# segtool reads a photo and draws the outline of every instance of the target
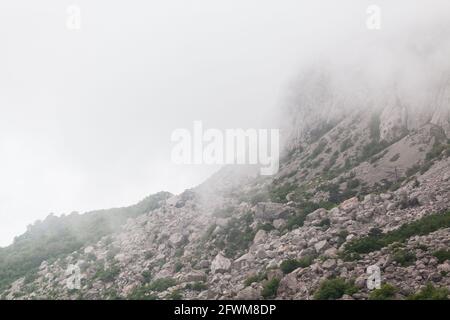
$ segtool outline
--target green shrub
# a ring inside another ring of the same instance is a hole
[[[352,295],[358,291],[352,282],[348,282],[341,278],[331,278],[333,279],[328,279],[322,282],[319,288],[314,295],[314,299],[319,300],[333,300],[341,298],[345,294]]]
[[[299,212],[288,218],[285,228],[285,229],[290,230],[303,226],[306,216],[304,213]]]
[[[250,227],[254,220],[252,213],[247,213],[239,217],[234,217],[229,220],[226,226],[220,229],[218,233],[214,235],[210,235],[214,240],[214,246],[224,251],[226,256],[230,258],[233,258],[247,250],[252,242],[255,235],[255,231]]]
[[[280,279],[276,278],[272,278],[274,279],[267,281],[263,287],[262,293],[261,294],[263,298],[268,299],[272,299],[276,297],[278,288],[279,287]]]
[[[371,117],[369,125],[370,137],[373,140],[378,141],[380,138],[380,125],[381,121],[380,119],[380,115],[376,113],[374,113]]]
[[[348,138],[342,142],[340,146],[340,152],[344,152],[353,146],[352,139],[350,138]]]
[[[132,292],[127,298],[131,300],[157,300],[158,298],[158,296],[156,295],[148,289],[148,286],[140,286],[142,287],[135,288]]]
[[[331,222],[329,218],[325,218],[321,220],[318,226],[324,228],[329,228],[331,224]]]
[[[450,260],[450,250],[446,250],[442,249],[441,250],[435,251],[433,254],[438,260],[439,263],[442,263],[446,261],[446,260]]]
[[[335,151],[331,157],[330,158],[328,164],[324,167],[324,171],[329,171],[335,164],[339,156],[339,151]]]
[[[394,155],[390,160],[391,162],[395,162],[396,161],[400,158],[400,154],[398,153]]]
[[[259,225],[257,229],[259,230],[263,230],[267,232],[269,232],[275,229],[276,228],[272,225],[274,224],[268,223],[264,223],[266,224]]]
[[[407,177],[410,177],[414,175],[418,172],[420,171],[421,167],[421,166],[417,164],[407,169],[405,173]]]
[[[327,145],[327,141],[325,140],[321,140],[317,146],[313,151],[311,154],[308,158],[309,160],[313,160],[324,151]]]
[[[280,268],[284,274],[286,274],[290,273],[296,269],[299,268],[299,261],[295,259],[288,259],[290,260],[285,260],[281,263]]]
[[[323,202],[317,203],[306,201],[308,202],[302,202],[297,205],[298,209],[296,213],[288,218],[286,225],[284,228],[288,230],[292,230],[299,227],[302,227],[307,216],[309,214],[320,208],[324,208],[328,210],[334,207],[336,204],[329,202]]]
[[[174,291],[166,296],[166,299],[171,300],[180,300],[184,297],[183,296],[180,290],[174,290]]]
[[[372,141],[363,147],[362,152],[359,158],[358,157],[358,162],[363,162],[382,151],[384,149],[388,147],[390,145],[385,141],[378,141],[372,140]]]
[[[440,229],[450,227],[450,212],[444,213],[432,214],[410,223],[404,224],[399,228],[390,232],[377,235],[369,235],[365,237],[353,240],[345,245],[344,256],[351,259],[352,254],[363,254],[379,250],[395,242],[403,242],[412,236],[421,235],[425,235]]]
[[[249,286],[253,283],[258,282],[260,282],[267,279],[267,275],[264,273],[258,273],[258,274],[251,276],[245,280],[244,284],[245,286]]]
[[[449,292],[450,291],[446,288],[435,288],[432,284],[428,284],[427,286],[423,288],[417,293],[408,297],[409,300],[448,300]]]
[[[420,203],[417,197],[414,197],[410,199],[405,199],[400,202],[400,208],[403,209],[420,206]]]
[[[144,280],[144,283],[149,283],[151,281],[152,277],[152,275],[150,271],[149,270],[145,270],[144,272],[143,270],[142,276]]]
[[[114,265],[107,269],[102,268],[97,271],[94,276],[94,278],[96,278],[101,281],[106,282],[113,282],[120,272],[120,268],[118,266]]]
[[[203,291],[207,289],[207,285],[205,283],[198,281],[197,282],[190,284],[192,283],[188,283],[186,286],[186,290],[187,289],[195,291]]]
[[[393,286],[389,284],[383,284],[380,288],[375,290],[371,292],[369,296],[369,300],[391,300],[395,298],[395,295],[397,291],[397,289]]]
[[[272,188],[269,192],[270,201],[278,203],[283,203],[287,202],[286,196],[290,193],[294,191],[296,188],[296,186],[292,184],[288,183],[285,184],[281,186],[276,186]]]
[[[296,269],[299,268],[305,268],[311,265],[314,259],[314,258],[310,256],[307,256],[300,259],[291,259],[285,260],[281,263],[280,268],[284,274],[286,274],[290,273]]]
[[[431,160],[439,157],[443,152],[443,151],[447,149],[447,146],[443,144],[437,143],[435,143],[430,151],[426,154],[426,158],[427,160]]]
[[[182,270],[183,266],[183,264],[179,261],[178,260],[175,264],[174,269],[175,273],[176,273]]]
[[[148,289],[152,291],[156,291],[160,292],[164,291],[169,288],[176,285],[176,280],[172,278],[168,277],[164,278],[160,278],[154,281],[148,285]]]
[[[261,202],[265,202],[269,200],[269,195],[265,192],[259,192],[261,193],[257,193],[251,196],[249,202],[253,205],[255,205]]]
[[[30,272],[32,273],[27,274],[24,279],[23,284],[29,284],[33,282],[38,278],[38,274],[34,272]]]
[[[357,188],[360,184],[360,181],[357,179],[350,179],[347,183],[347,188],[349,189],[353,189]]]
[[[413,265],[416,260],[416,257],[414,253],[405,251],[406,250],[399,250],[401,251],[397,251],[393,256],[393,260],[398,263],[402,266],[404,267],[408,266]]]

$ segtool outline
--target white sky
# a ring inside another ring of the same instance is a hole
[[[218,167],[176,166],[170,162],[170,134],[174,129],[184,127],[191,128],[193,120],[202,120],[206,127],[225,128],[277,127],[274,111],[282,102],[286,87],[301,63],[327,50],[351,45],[353,38],[374,38],[398,28],[403,28],[427,16],[448,8],[447,1],[393,1],[212,0],[130,0],[124,1],[88,0],[69,1],[55,0],[1,0],[0,5],[0,246],[9,244],[15,236],[25,231],[26,225],[43,218],[51,212],[59,214],[133,204],[147,195],[162,190],[178,193],[202,181]],[[382,10],[382,29],[374,32],[365,28],[366,10],[369,4],[378,4]],[[75,31],[66,29],[66,8],[73,3],[81,8],[81,30]],[[434,10],[428,7],[435,2]]]

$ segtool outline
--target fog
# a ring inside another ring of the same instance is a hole
[[[283,121],[277,112],[287,103],[293,81],[304,68],[319,63],[340,61],[340,73],[346,64],[367,65],[366,56],[370,54],[373,73],[371,77],[389,78],[397,59],[402,60],[405,47],[395,52],[397,43],[420,36],[422,40],[431,37],[428,33],[420,34],[428,25],[449,20],[450,6],[447,0],[423,1],[364,1],[236,0],[94,1],[7,0],[0,3],[0,109],[0,246],[7,245],[33,221],[44,218],[51,212],[58,214],[133,204],[147,195],[162,190],[178,193],[196,185],[217,170],[218,166],[174,165],[170,158],[172,144],[169,137],[176,128],[192,128],[193,121],[200,120],[209,128],[278,128]],[[368,5],[377,4],[381,10],[380,30],[369,30],[366,25]],[[66,27],[68,5],[77,5],[80,10],[80,30],[72,30]],[[393,49],[389,55],[384,54],[386,47]]]

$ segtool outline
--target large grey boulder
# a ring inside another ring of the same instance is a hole
[[[220,253],[216,255],[216,257],[214,259],[211,264],[211,271],[213,274],[218,273],[223,273],[229,271],[231,267],[231,261],[225,257]]]

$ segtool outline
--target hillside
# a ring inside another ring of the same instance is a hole
[[[13,244],[5,248],[0,248],[0,290],[2,290],[20,277],[25,277],[26,281],[30,281],[43,261],[51,262],[56,260],[60,257],[64,257],[90,243],[96,242],[101,238],[116,233],[127,220],[148,212],[159,207],[164,200],[171,196],[169,192],[161,192],[146,198],[135,205],[127,207],[89,212],[84,214],[72,213],[66,216],[58,217],[50,214],[44,221],[38,221],[28,227],[28,229],[23,235],[16,237]]]
[[[3,299],[351,299],[448,299],[450,286],[450,68],[439,47],[435,45],[412,53],[406,66],[399,63],[381,77],[376,70],[364,70],[346,65],[336,68],[323,64],[303,71],[295,83],[292,95],[282,112],[282,136],[284,145],[278,173],[272,176],[258,176],[258,168],[250,166],[224,167],[201,185],[177,195],[159,193],[134,206],[57,218],[53,216],[32,226],[9,247],[0,250],[0,294]],[[375,265],[380,268],[382,287],[376,291],[367,287],[367,268]],[[73,289],[66,285],[73,265],[80,269],[81,287]],[[375,73],[384,80],[372,81]]]
[[[47,247],[53,260],[41,255],[34,265],[43,260],[36,271],[30,267],[28,275],[17,280],[3,292],[2,297],[8,299],[200,299],[255,299],[270,298],[293,299],[318,299],[419,298],[423,295],[444,298],[448,296],[450,264],[449,259],[450,232],[450,151],[448,121],[434,115],[450,108],[448,104],[428,109],[429,115],[419,122],[400,121],[404,113],[386,112],[386,107],[368,113],[354,110],[333,121],[322,120],[314,131],[307,130],[285,149],[278,175],[258,178],[250,168],[225,168],[199,186],[176,196],[159,198],[160,206],[145,206],[124,216],[131,217],[116,234],[110,230],[94,232],[101,224],[86,223],[93,231],[81,241],[58,247]],[[378,264],[382,273],[383,288],[372,293],[366,286],[366,267]],[[79,265],[83,284],[79,290],[68,290],[66,270],[69,264]],[[39,232],[38,224],[1,253],[17,251],[22,242]],[[58,223],[59,241],[71,235],[59,229],[65,224]],[[41,247],[54,244],[50,236]],[[43,224],[50,225],[53,218],[48,218]]]

